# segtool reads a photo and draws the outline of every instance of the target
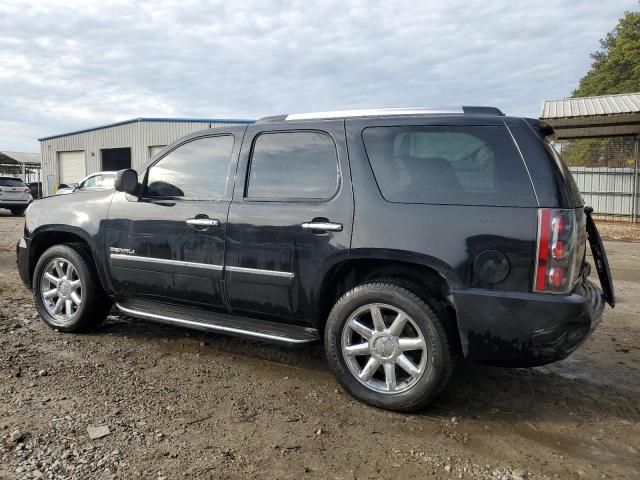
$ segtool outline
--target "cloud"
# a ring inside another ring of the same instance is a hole
[[[590,65],[589,53],[599,47],[598,40],[614,27],[624,10],[636,8],[636,0],[609,2],[560,1],[543,4],[533,2],[452,0],[447,2],[406,0],[382,1],[184,1],[92,2],[71,0],[52,2],[27,2],[4,0],[0,5],[0,148],[11,150],[38,150],[37,137],[140,116],[225,117],[253,118],[282,113],[360,107],[482,104],[498,106],[509,114],[536,116],[542,100],[567,96]]]

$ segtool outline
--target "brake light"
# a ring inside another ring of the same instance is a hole
[[[560,293],[566,293],[572,289],[571,280],[573,276],[575,265],[574,258],[576,250],[577,238],[575,214],[574,210],[548,209],[538,210],[538,237],[537,254],[534,283],[534,290],[539,292]]]
[[[27,187],[24,191],[25,191],[25,193],[31,194],[31,189]]]

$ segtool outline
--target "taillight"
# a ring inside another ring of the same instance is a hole
[[[534,290],[539,292],[566,293],[572,289],[572,282],[575,266],[574,258],[576,250],[577,238],[575,212],[571,210],[543,208],[538,210],[538,239],[536,265],[534,279]]]
[[[31,189],[27,187],[24,191],[29,194],[31,194]]]

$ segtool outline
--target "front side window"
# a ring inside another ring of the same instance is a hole
[[[218,136],[198,138],[182,145],[169,153],[151,167],[148,174],[145,196],[170,198],[181,197],[193,199],[220,199],[224,198],[230,162],[234,143],[233,135],[222,135]]]
[[[294,200],[298,199],[321,200],[328,199],[336,192],[338,184],[338,164],[336,147],[334,141],[327,133],[315,131],[301,131],[297,132],[283,132],[265,133],[257,136],[253,148],[246,192],[246,197],[250,199],[281,200]]]
[[[371,127],[364,130],[362,135],[373,172],[383,197],[390,202],[440,204],[502,206],[536,206],[531,183],[521,158],[511,137],[505,127],[493,126],[447,126],[439,127],[404,126],[400,127]]]

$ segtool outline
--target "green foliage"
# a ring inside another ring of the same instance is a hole
[[[574,97],[640,92],[640,12],[626,12],[619,21],[617,26],[600,41],[601,49],[592,54],[593,63],[586,75],[580,80],[578,88],[572,93]],[[598,167],[627,167],[634,165],[634,145],[630,139],[599,138],[589,138],[562,142],[560,148],[561,156],[568,165]]]
[[[580,81],[578,88],[573,93],[574,97],[636,92],[640,92],[640,12],[626,12],[613,31],[609,32],[605,38],[600,41],[602,48],[591,55],[593,62],[590,70]]]
[[[565,163],[571,166],[596,166],[601,155],[600,155],[602,140],[598,139],[579,139],[581,140],[563,142],[561,145],[560,152],[561,156]]]
[[[556,144],[556,148],[564,162],[570,166],[603,167],[633,167],[635,164],[635,146],[634,139],[630,137],[619,137],[617,138],[591,138],[561,141]]]

